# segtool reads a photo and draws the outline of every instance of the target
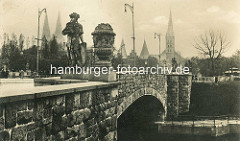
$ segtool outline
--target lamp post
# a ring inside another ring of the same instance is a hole
[[[123,66],[123,59],[122,48],[126,45],[124,44],[122,45],[121,46],[121,66]]]
[[[42,12],[45,12],[46,14],[46,8],[41,9],[43,10],[38,9],[38,28],[37,43],[37,60],[36,58],[37,62],[37,69],[36,67],[37,71],[37,76],[39,72],[39,40],[41,40],[39,36],[40,36],[40,19]]]
[[[161,39],[161,34],[159,33],[154,33],[154,37],[155,39],[158,38],[159,40],[159,57],[158,55],[159,59],[159,64],[160,66],[160,61],[161,57],[160,59],[161,49],[160,51],[161,41],[160,43]]]
[[[132,52],[134,56],[134,67],[135,65],[135,60],[136,62],[135,58],[136,59],[135,44],[135,33],[134,18],[134,3],[131,4],[133,5],[125,4],[125,12],[127,12],[127,7],[129,7],[129,8],[132,13],[132,23],[133,37],[132,36],[133,42],[133,48]]]

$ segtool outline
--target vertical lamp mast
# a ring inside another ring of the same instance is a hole
[[[36,65],[37,69],[36,67],[37,74],[38,76],[39,70],[39,41],[41,40],[40,37],[40,19],[42,12],[45,12],[46,14],[46,8],[44,8],[40,11],[38,8],[38,26],[37,41],[37,60],[36,58],[37,61],[36,63],[37,67]]]
[[[129,8],[132,14],[132,23],[133,37],[132,36],[133,42],[133,48],[132,52],[135,56],[134,57],[134,67],[136,65],[135,61],[136,63],[136,57],[135,53],[136,55],[135,44],[135,32],[134,17],[134,3],[131,4],[133,5],[125,4],[125,12],[127,12],[127,6]]]
[[[158,54],[159,60],[159,64],[160,66],[160,61],[161,57],[160,59],[161,49],[160,51],[161,47],[160,48],[161,44],[161,41],[160,43],[161,39],[161,34],[159,33],[154,33],[154,37],[155,39],[158,38],[159,40],[159,56]]]

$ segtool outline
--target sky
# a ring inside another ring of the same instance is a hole
[[[193,47],[194,39],[210,30],[219,31],[223,32],[231,43],[229,49],[225,52],[224,56],[230,56],[240,48],[240,0],[146,0],[74,0],[0,0],[0,43],[3,44],[3,32],[10,34],[14,33],[18,35],[21,33],[28,37],[37,36],[37,21],[38,9],[46,8],[51,34],[54,34],[58,15],[60,12],[62,27],[64,27],[69,20],[69,14],[76,11],[80,16],[79,23],[83,24],[84,33],[83,37],[89,46],[93,46],[92,36],[91,34],[99,23],[110,23],[116,35],[115,40],[115,48],[119,48],[122,40],[124,40],[128,54],[132,49],[132,16],[129,8],[127,8],[127,12],[124,12],[124,4],[127,3],[131,5],[134,2],[136,44],[136,50],[138,54],[140,54],[145,38],[150,54],[157,54],[158,52],[159,43],[157,39],[154,39],[154,32],[161,33],[161,52],[166,48],[165,39],[170,11],[171,8],[172,13],[173,27],[175,35],[175,49],[184,57],[190,57],[199,55],[198,51]],[[42,13],[40,27],[42,28],[44,20],[44,13]]]

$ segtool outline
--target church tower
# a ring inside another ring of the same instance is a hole
[[[60,13],[59,11],[56,25],[55,36],[56,38],[58,43],[62,43],[64,41],[63,38],[64,40],[62,33],[63,28],[62,30],[61,20]]]
[[[140,56],[141,59],[148,59],[149,55],[149,53],[145,39],[144,40],[144,41],[142,49]]]
[[[166,35],[166,60],[168,64],[171,64],[172,62],[172,58],[176,57],[175,56],[175,38],[174,34],[173,29],[172,14],[170,9],[170,14],[169,18],[168,27]]]
[[[49,41],[51,40],[50,28],[49,26],[47,13],[46,12],[43,26],[42,36],[41,40],[42,38],[41,46],[39,52],[39,57],[42,58],[43,56],[43,51],[48,48],[49,49],[47,46]]]
[[[118,53],[120,53],[121,54],[123,59],[126,59],[127,58],[127,54],[125,44],[123,38],[121,44],[121,45],[118,51]]]
[[[45,35],[46,40],[49,41],[50,41],[51,37],[49,23],[48,22],[48,18],[47,14],[45,14],[45,18],[43,26],[42,39],[43,39]]]

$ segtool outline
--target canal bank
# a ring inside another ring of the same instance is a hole
[[[239,141],[240,133],[240,123],[238,119],[232,119],[228,120],[210,120],[190,121],[174,121],[154,122],[157,127],[157,133],[156,138],[166,141],[174,140],[175,141],[188,141],[192,140],[201,141],[216,141],[214,140],[223,141]]]

